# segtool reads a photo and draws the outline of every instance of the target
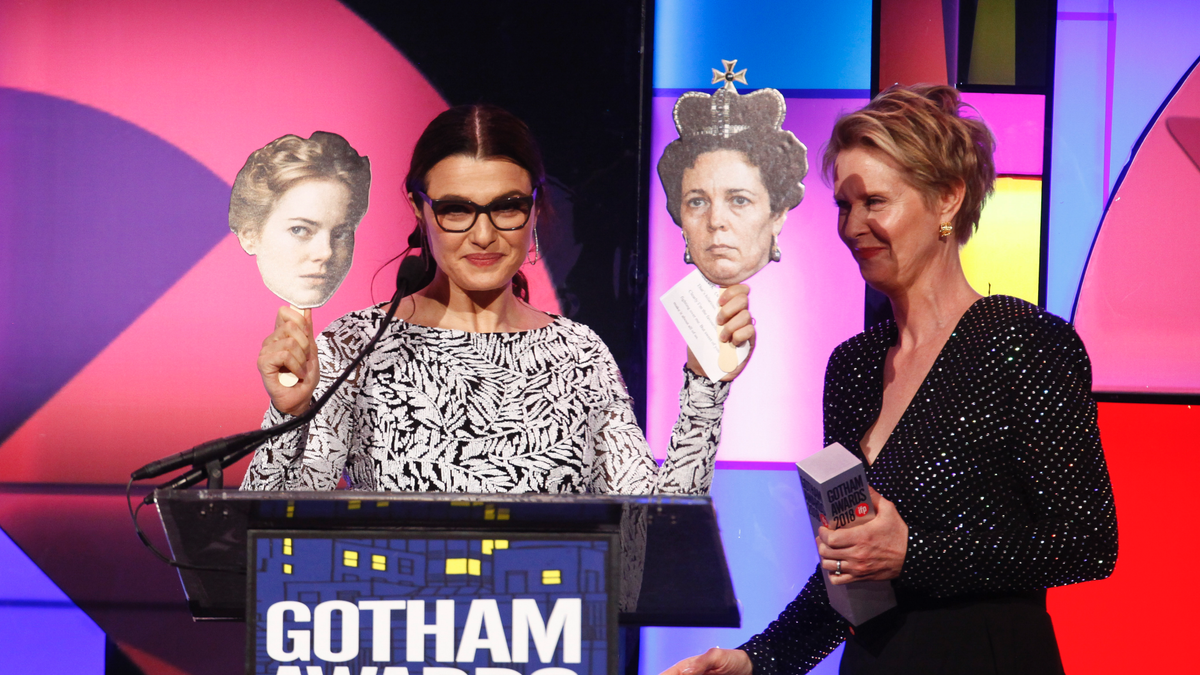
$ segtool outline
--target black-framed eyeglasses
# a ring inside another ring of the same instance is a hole
[[[429,205],[439,228],[448,233],[463,233],[469,231],[474,225],[480,214],[487,214],[492,224],[497,230],[506,231],[519,230],[526,226],[533,212],[538,188],[534,188],[532,195],[502,197],[482,206],[469,200],[455,199],[433,199],[421,191],[414,192]]]

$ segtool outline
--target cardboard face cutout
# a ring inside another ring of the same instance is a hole
[[[351,269],[356,228],[367,210],[370,181],[369,159],[359,155],[341,135],[316,131],[309,139],[287,134],[251,154],[235,180],[230,203],[229,224],[247,253],[254,256],[266,287],[297,309],[320,307],[330,299]]]
[[[673,221],[681,227],[686,247],[685,260],[694,264],[714,285],[727,286],[743,282],[770,262],[782,259],[777,240],[788,211],[800,203],[805,189],[801,182],[807,172],[807,148],[781,126],[786,113],[784,97],[775,89],[763,89],[744,96],[738,94],[733,82],[745,83],[745,70],[734,72],[735,61],[723,61],[725,72],[714,70],[714,83],[724,80],[724,85],[713,94],[689,91],[678,98],[673,112],[679,138],[668,145],[657,166]]]

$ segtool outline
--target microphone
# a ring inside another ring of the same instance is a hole
[[[271,435],[274,429],[260,429],[217,439],[200,444],[188,450],[152,462],[133,472],[130,477],[136,481],[155,477],[190,465],[201,465],[230,453],[253,445],[257,445]]]
[[[409,255],[403,259],[397,270],[397,301],[401,298],[416,292],[428,285],[432,279],[434,270],[430,268],[423,256],[415,255]]]
[[[401,263],[397,272],[397,290],[391,301],[391,306],[377,332],[359,354],[332,384],[320,399],[303,414],[270,428],[256,430],[208,441],[183,452],[151,462],[131,473],[131,481],[137,481],[155,477],[187,466],[202,467],[211,461],[243,457],[250,450],[270,438],[295,429],[311,421],[336,390],[374,348],[393,318],[401,299],[428,284],[427,276],[431,276],[427,263],[420,256],[409,255]],[[193,471],[168,484],[173,488],[180,488],[196,483],[203,472]],[[228,465],[222,461],[222,466]]]

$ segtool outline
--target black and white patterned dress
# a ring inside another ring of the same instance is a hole
[[[496,493],[533,492],[635,494],[651,493],[706,494],[711,483],[727,385],[688,372],[680,396],[681,411],[663,467],[658,466],[635,419],[622,377],[608,349],[591,329],[560,316],[544,328],[512,333],[473,333],[394,321],[374,351],[306,428],[277,437],[257,450],[241,488],[259,490],[334,490],[343,474],[351,489]],[[317,338],[322,376],[315,395],[319,397],[373,336],[385,315],[378,306],[349,314],[334,322]],[[272,406],[264,418],[264,428],[287,419]]]

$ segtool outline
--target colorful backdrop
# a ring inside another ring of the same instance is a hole
[[[1200,54],[1200,8],[1183,0],[1151,3],[1063,0],[1049,16],[1054,44],[1044,86],[1021,86],[1017,36],[1024,35],[1014,2],[917,0],[833,3],[760,1],[731,12],[726,3],[658,0],[655,44],[653,160],[676,134],[669,115],[674,98],[687,89],[714,91],[708,74],[726,58],[747,69],[748,90],[769,86],[785,92],[788,108],[786,124],[818,159],[837,113],[863,105],[869,90],[900,82],[962,82],[965,97],[997,135],[998,184],[963,258],[968,278],[981,293],[1016,295],[1075,321],[1093,358],[1102,432],[1119,512],[1121,554],[1111,579],[1052,590],[1048,599],[1068,673],[1125,673],[1188,668],[1193,659],[1185,645],[1188,604],[1200,597],[1200,585],[1186,576],[1174,579],[1170,593],[1147,593],[1146,576],[1161,540],[1185,560],[1199,552],[1189,538],[1171,534],[1155,508],[1153,466],[1171,465],[1185,472],[1198,465],[1189,427],[1200,421],[1196,349],[1200,334],[1193,305],[1200,285],[1192,255],[1200,221],[1194,209],[1168,203],[1195,193],[1198,165],[1167,127],[1171,119],[1200,118],[1182,107],[1191,90],[1173,91]],[[818,561],[804,515],[793,463],[820,448],[820,389],[827,354],[872,317],[856,267],[836,235],[831,192],[811,169],[805,199],[790,215],[779,240],[785,258],[750,280],[760,340],[753,362],[733,387],[713,491],[742,613],[743,629],[644,629],[642,671],[650,674],[712,646],[734,647],[766,625],[797,594]],[[665,211],[660,186],[651,191],[648,433],[655,448],[664,448],[677,410],[679,337],[654,299],[684,275],[681,234]],[[1141,147],[1165,157],[1134,160],[1110,210],[1111,193],[1145,129],[1154,124]],[[959,72],[959,33],[969,25],[974,32],[973,68]],[[1155,628],[1153,645],[1135,645],[1129,637],[1146,630],[1147,615]],[[835,673],[838,652],[813,672]],[[1178,134],[1192,140],[1199,134],[1183,121]],[[970,4],[975,16],[969,23],[959,10]],[[1176,102],[1156,117],[1168,97]],[[873,12],[879,23],[872,42]]]
[[[154,3],[146,0],[25,2],[0,1],[0,528],[0,660],[11,672],[222,673],[238,668],[241,625],[193,624],[182,605],[177,576],[141,552],[122,512],[121,488],[132,467],[207,439],[255,427],[266,403],[251,361],[278,305],[225,227],[229,184],[248,152],[285,132],[337,131],[371,159],[376,181],[352,273],[332,303],[317,311],[318,325],[389,295],[392,269],[385,265],[408,233],[399,187],[416,133],[448,103],[428,75],[360,16],[334,0]],[[1200,225],[1188,203],[1200,176],[1190,120],[1198,118],[1195,81],[1183,82],[1200,53],[1200,8],[1187,1],[1063,0],[1056,6],[1052,86],[1044,92],[977,91],[966,96],[998,133],[1002,180],[964,259],[977,289],[1021,296],[1075,320],[1095,361],[1102,429],[1121,523],[1121,556],[1112,579],[1052,591],[1049,603],[1071,672],[1132,672],[1187,669],[1189,612],[1200,586],[1186,576],[1170,579],[1169,590],[1152,591],[1164,554],[1188,561],[1197,547],[1180,536],[1154,497],[1165,465],[1185,476],[1199,468],[1190,431],[1200,420],[1195,314],[1197,281],[1190,255]],[[764,626],[793,597],[816,564],[792,463],[819,449],[821,377],[829,350],[864,326],[864,287],[835,233],[831,193],[813,170],[804,202],[791,213],[780,240],[785,260],[754,277],[752,297],[762,339],[752,365],[733,388],[713,492],[743,618],[743,629],[644,629],[641,668],[649,674],[716,644],[733,647]],[[651,167],[673,134],[669,108],[682,90],[712,91],[709,73],[724,59],[738,59],[752,89],[776,87],[788,98],[788,127],[817,156],[837,114],[864,104],[871,90],[894,81],[953,81],[954,1],[749,2],[661,0],[653,5],[653,77],[645,110],[651,131],[643,168]],[[684,274],[680,233],[665,212],[657,179],[643,170],[649,213],[644,249],[609,250],[579,267],[533,268],[535,302],[549,311],[573,312],[568,280],[645,296],[645,320],[596,327],[645,341],[645,359],[621,360],[637,397],[644,377],[647,433],[661,453],[675,416],[683,346],[656,299]],[[978,0],[979,15],[1005,17],[1003,1]],[[637,138],[603,137],[596,143],[627,145],[635,162]],[[544,82],[570,97],[574,82]]]

